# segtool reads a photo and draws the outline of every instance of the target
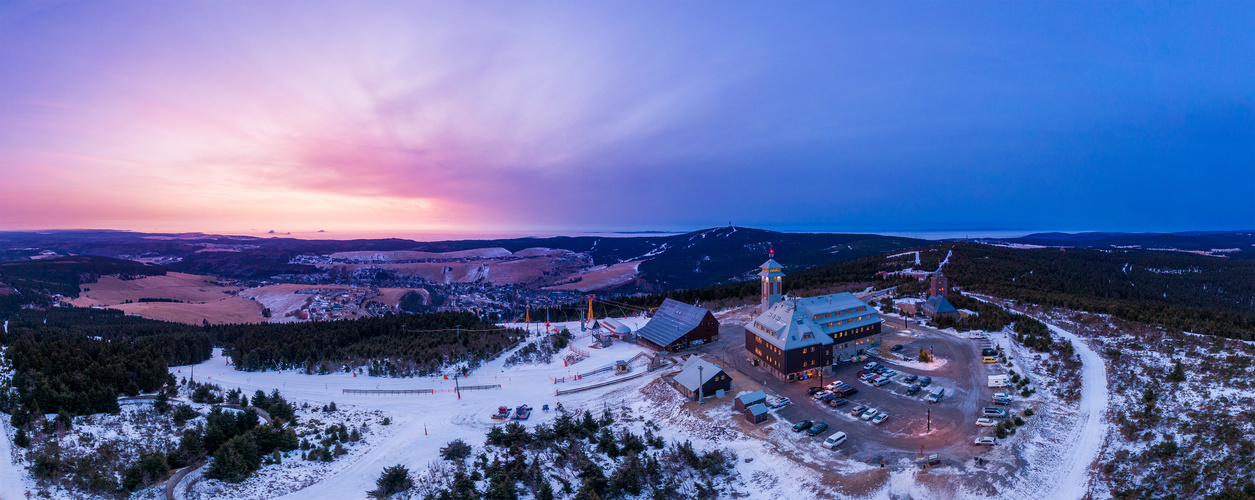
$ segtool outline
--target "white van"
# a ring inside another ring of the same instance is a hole
[[[847,440],[847,435],[844,431],[839,431],[827,437],[822,444],[825,448],[832,449],[837,446],[843,443]]]
[[[1012,385],[1007,375],[989,375],[988,378],[988,387],[993,388],[1009,387]]]

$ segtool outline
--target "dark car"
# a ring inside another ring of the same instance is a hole
[[[800,432],[809,428],[813,425],[813,422],[809,420],[803,420],[793,426],[793,432]]]
[[[931,377],[925,376],[920,380],[919,385],[922,387],[926,387],[930,385],[931,383]]]
[[[998,351],[994,349],[990,348],[985,348],[983,349],[982,350],[982,356],[998,356]]]
[[[818,422],[813,425],[807,432],[810,436],[815,436],[823,432],[828,428],[828,424],[822,422]]]
[[[909,383],[913,382],[918,379],[918,376],[914,374],[908,374],[904,379],[905,382]]]
[[[845,390],[836,392],[837,396],[844,398],[848,398],[853,395],[858,393],[858,389],[850,388]]]
[[[818,399],[822,402],[825,402],[830,401],[837,398],[838,397],[836,394],[830,393]]]
[[[901,344],[900,344],[893,346],[890,350],[895,352],[901,350],[905,347]]]
[[[921,390],[921,386],[918,384],[914,384],[907,389],[907,394],[913,395],[917,393]]]
[[[844,398],[838,398],[832,400],[828,402],[829,406],[836,408],[844,405],[848,404],[848,400]]]
[[[1009,405],[1011,404],[1011,400],[1006,398],[993,398],[992,402],[999,405]]]
[[[810,396],[822,391],[824,389],[823,388],[816,386],[811,386],[813,387],[809,387],[807,391],[807,395]]]

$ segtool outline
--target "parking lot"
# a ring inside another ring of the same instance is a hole
[[[806,420],[827,423],[830,427],[818,436],[801,438],[814,440],[817,452],[839,453],[854,459],[871,463],[916,457],[921,453],[941,453],[946,459],[967,460],[988,452],[988,447],[972,445],[977,436],[993,436],[993,428],[976,426],[982,407],[995,406],[990,402],[994,392],[1011,392],[1010,388],[992,389],[987,387],[987,375],[1006,371],[981,361],[981,341],[956,337],[912,322],[909,329],[902,329],[902,324],[885,324],[880,356],[871,359],[897,372],[888,384],[878,387],[858,379],[857,374],[866,362],[839,364],[835,371],[825,371],[824,377],[792,383],[777,379],[747,360],[744,351],[744,328],[730,323],[721,327],[721,340],[699,349],[722,360],[726,366],[760,382],[777,396],[788,397],[794,404],[773,411],[788,426]],[[833,408],[808,396],[806,389],[840,380],[858,390],[845,405]],[[851,410],[860,405],[867,405],[890,415],[878,426],[851,415]],[[927,367],[901,360],[903,355],[918,356],[919,349],[929,349],[939,361]],[[913,395],[906,393],[911,384],[902,380],[909,374],[932,377],[932,384]],[[819,446],[823,439],[836,431],[845,431],[850,438],[831,452]],[[935,387],[945,387],[945,396],[937,403],[929,403],[925,396]],[[902,344],[902,350],[894,354],[890,348]],[[1000,408],[1018,411],[1015,403]]]

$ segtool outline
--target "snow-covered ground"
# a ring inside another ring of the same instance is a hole
[[[292,372],[238,372],[218,350],[210,361],[194,366],[197,381],[221,385],[225,391],[237,387],[247,393],[277,389],[290,401],[323,404],[335,401],[340,408],[379,410],[391,418],[391,435],[350,460],[339,470],[325,472],[318,482],[278,498],[363,498],[384,468],[398,464],[417,470],[424,468],[450,440],[461,438],[471,442],[481,442],[488,428],[503,423],[488,418],[501,405],[512,407],[527,403],[537,409],[526,424],[552,421],[556,411],[541,411],[542,405],[562,402],[568,409],[599,408],[611,392],[633,393],[666,371],[616,385],[559,397],[555,396],[556,388],[568,389],[582,385],[579,381],[555,384],[551,379],[567,377],[620,360],[626,360],[646,350],[633,344],[617,341],[609,348],[589,348],[591,338],[572,341],[576,347],[590,354],[589,358],[570,366],[564,366],[561,354],[551,363],[543,365],[523,365],[505,369],[502,364],[508,352],[458,380],[460,386],[501,385],[500,389],[462,391],[460,399],[454,392],[454,380],[437,377],[405,378],[355,377],[351,374],[308,375]],[[345,389],[437,389],[435,394],[407,395],[362,395],[341,393]],[[264,477],[254,477],[244,483],[253,489],[242,489],[238,497],[250,497],[269,488]],[[553,329],[569,328],[576,337],[580,335],[578,322],[552,324]],[[192,367],[170,367],[177,376],[188,376]],[[645,320],[629,318],[624,321],[634,328]]]

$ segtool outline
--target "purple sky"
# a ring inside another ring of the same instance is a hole
[[[0,229],[73,228],[238,232],[253,228],[286,230],[479,231],[683,230],[733,223],[774,229],[839,231],[1252,229],[1255,221],[1255,2],[788,2],[149,2],[79,1],[0,3]]]

